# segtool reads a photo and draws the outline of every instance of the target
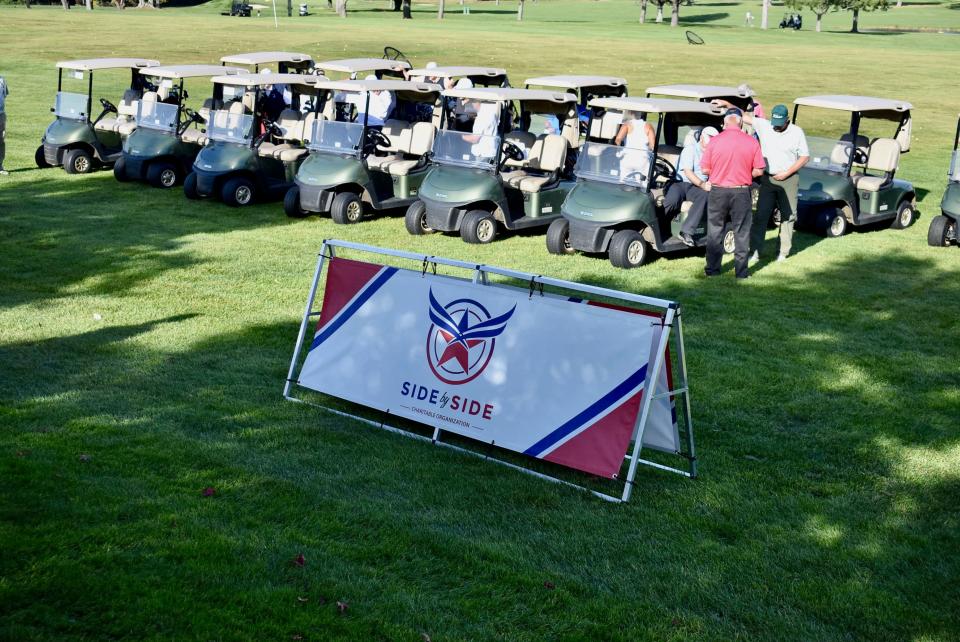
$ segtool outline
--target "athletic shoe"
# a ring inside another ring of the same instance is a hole
[[[778,262],[782,262],[786,260],[787,259],[787,255],[781,254],[779,254],[776,260]]]
[[[753,266],[759,262],[759,255],[758,251],[754,251],[748,258],[748,266]]]
[[[1,168],[0,169],[0,175],[4,175],[4,176],[9,174],[8,170]]]
[[[694,239],[687,233],[682,232],[678,234],[678,236],[681,242],[685,245],[689,247],[694,247],[695,243]]]

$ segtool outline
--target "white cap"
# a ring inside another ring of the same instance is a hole
[[[438,67],[437,63],[433,61],[426,63],[425,68],[428,69],[434,69]]]
[[[366,82],[367,81],[373,81],[377,80],[377,79],[376,75],[372,74],[370,74],[365,77]]]
[[[700,134],[701,140],[704,136],[711,137],[719,135],[718,131],[715,127],[711,126],[707,126],[701,130]]]
[[[455,83],[455,88],[460,89],[467,89],[474,87],[473,81],[468,78],[461,78]]]

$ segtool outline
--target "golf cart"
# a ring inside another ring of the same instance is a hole
[[[898,169],[901,154],[909,151],[912,125],[910,103],[882,98],[839,95],[799,97],[794,102],[793,122],[797,123],[801,105],[804,113],[812,112],[821,125],[810,129],[835,130],[826,137],[807,137],[811,160],[799,171],[798,224],[813,228],[825,237],[836,237],[843,235],[851,225],[865,225],[889,220],[894,229],[908,228],[915,218],[915,192],[911,183],[893,177]],[[863,134],[865,123],[870,130],[880,126],[886,134],[894,127],[893,137],[869,138]]]
[[[501,68],[473,66],[438,66],[433,68],[413,69],[408,72],[408,76],[412,79],[423,78],[423,81],[436,84],[443,88],[451,88],[462,78],[468,79],[476,87],[510,87],[506,70]]]
[[[589,139],[580,152],[574,172],[577,182],[562,205],[562,217],[551,224],[547,232],[547,250],[554,254],[571,254],[576,251],[591,253],[606,253],[613,266],[624,268],[638,267],[649,260],[651,247],[661,254],[690,249],[677,236],[690,208],[690,202],[683,203],[678,216],[666,217],[662,205],[668,186],[675,181],[676,169],[683,146],[698,144],[698,131],[705,126],[722,127],[722,110],[708,103],[664,98],[612,97],[592,100],[590,129],[600,141]],[[628,111],[643,114],[652,126],[655,118],[656,146],[649,152],[616,146],[613,142],[623,116]],[[702,248],[706,243],[706,219],[693,235],[695,245]],[[734,251],[733,230],[728,230],[724,237],[724,252]]]
[[[137,58],[103,58],[57,62],[58,81],[55,105],[51,110],[55,115],[55,120],[47,127],[40,146],[36,149],[35,162],[41,168],[62,165],[67,173],[89,173],[99,165],[111,166],[121,153],[122,139],[131,133],[136,126],[135,119],[137,103],[143,91],[143,77],[137,72],[143,68],[159,66],[159,61]],[[103,97],[98,98],[102,111],[93,118],[94,73],[123,69],[132,77],[117,106]],[[64,91],[64,82],[82,81],[86,75],[86,92],[80,93]],[[116,117],[108,117],[112,112]]]
[[[648,87],[646,91],[647,97],[662,97],[695,100],[708,103],[718,99],[724,100],[745,111],[753,101],[754,93],[746,91],[740,87],[690,84],[673,84]]]
[[[316,84],[320,94],[315,106],[316,113],[307,147],[310,153],[297,172],[294,186],[289,189],[284,200],[284,210],[289,216],[300,217],[315,212],[329,212],[335,223],[353,223],[362,219],[364,202],[376,211],[407,206],[416,200],[418,190],[428,169],[427,154],[431,148],[436,127],[433,121],[433,111],[440,94],[440,87],[432,84],[397,80],[321,81]],[[368,119],[372,92],[392,92],[396,102],[389,119],[381,126],[372,126]]]
[[[146,68],[141,70],[145,91],[137,104],[136,128],[123,142],[123,153],[114,165],[114,177],[121,182],[132,180],[146,181],[154,187],[170,188],[178,184],[189,171],[197,154],[205,141],[205,137],[200,128],[205,125],[214,104],[212,99],[206,99],[198,113],[185,105],[188,94],[185,87],[185,80],[195,78],[209,78],[219,75],[237,75],[247,73],[243,68],[209,65],[179,65]]]
[[[221,65],[243,67],[254,73],[258,73],[268,65],[274,65],[274,72],[283,74],[312,73],[314,65],[312,57],[304,53],[278,52],[254,52],[242,53],[224,56],[220,59]]]
[[[957,147],[960,142],[960,119],[958,121],[948,179],[948,184],[941,202],[941,214],[932,218],[928,231],[928,242],[930,246],[941,247],[952,243],[960,245],[960,202],[960,152]]]
[[[417,200],[406,210],[405,223],[409,234],[420,235],[435,231],[456,232],[468,243],[489,243],[495,239],[499,225],[509,230],[544,228],[559,215],[561,203],[573,184],[563,173],[568,155],[580,145],[575,94],[512,88],[447,89],[442,96],[455,101],[442,100],[441,129],[437,132],[431,155],[432,166],[421,184]],[[481,118],[498,123],[496,135],[472,134],[472,120]]]
[[[587,124],[590,119],[589,101],[595,98],[608,97],[626,96],[628,91],[626,80],[618,77],[579,75],[560,75],[529,78],[525,80],[525,88],[543,88],[572,92],[578,97],[578,111],[580,122],[581,134],[587,135]]]
[[[402,70],[409,70],[412,66],[404,60],[381,58],[356,58],[325,61],[316,63],[315,68],[332,79],[361,79],[368,74],[372,74],[378,79],[391,79],[404,80],[404,74]]]
[[[282,197],[293,183],[293,178],[301,159],[307,152],[302,145],[317,91],[314,85],[323,79],[311,75],[260,73],[234,76],[217,76],[212,79],[214,86],[212,102],[217,108],[210,113],[205,133],[207,140],[194,161],[191,172],[185,178],[183,187],[185,196],[191,199],[214,196],[231,206],[245,206],[262,199]],[[267,115],[265,99],[274,85],[285,86],[292,96],[291,100],[274,120]]]

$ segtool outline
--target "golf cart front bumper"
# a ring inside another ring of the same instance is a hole
[[[572,248],[579,251],[589,253],[600,253],[605,252],[615,231],[605,223],[598,223],[568,218],[569,224],[569,242]]]
[[[145,180],[146,158],[128,155],[124,155],[124,160],[123,164],[125,173],[128,178],[132,180],[137,180],[141,181]]]
[[[945,191],[940,204],[943,215],[947,216],[960,221],[960,182],[950,182]]]
[[[197,180],[197,192],[200,196],[207,197],[217,195],[220,182],[224,174],[219,172],[207,172],[194,168],[194,172]]]
[[[426,213],[425,217],[427,226],[434,230],[442,232],[455,232],[459,230],[462,219],[467,210],[469,203],[455,203],[441,202],[420,196],[420,200],[424,203]]]
[[[296,180],[295,182],[300,191],[300,205],[303,210],[311,212],[329,212],[336,193],[330,186],[323,186],[309,185]]]
[[[43,147],[44,159],[47,164],[52,166],[56,166],[61,164],[60,154],[61,146],[44,142]]]

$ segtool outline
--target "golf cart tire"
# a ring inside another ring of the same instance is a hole
[[[734,230],[731,228],[727,228],[722,239],[722,247],[723,253],[729,255],[734,253],[736,249],[736,236]]]
[[[185,198],[192,200],[198,200],[200,196],[197,190],[197,177],[194,172],[190,172],[186,177],[183,184],[183,190]]]
[[[898,205],[896,216],[891,223],[891,229],[907,229],[914,221],[916,216],[916,212],[911,201],[905,200]]]
[[[358,222],[363,218],[363,205],[358,195],[352,192],[341,192],[335,196],[332,203],[330,212],[332,220],[336,223],[341,224],[350,224]]]
[[[125,162],[122,156],[115,162],[113,169],[114,178],[119,182],[129,182],[130,180],[128,176],[126,171]]]
[[[435,231],[426,224],[426,206],[422,201],[417,200],[408,207],[405,213],[405,227],[409,234],[414,235],[424,235],[432,233]]]
[[[168,161],[155,161],[149,165],[146,174],[147,182],[152,186],[157,188],[168,189],[175,187],[181,178],[180,173],[176,165]]]
[[[956,226],[954,221],[949,217],[942,215],[936,215],[931,221],[928,231],[928,245],[935,247],[943,247],[948,245],[951,238],[951,231],[955,235]]]
[[[286,215],[292,218],[305,218],[309,213],[302,208],[300,202],[300,188],[295,186],[289,189],[286,193],[283,202],[283,208]]]
[[[459,231],[462,239],[467,243],[476,244],[487,244],[492,242],[497,237],[497,224],[496,220],[492,214],[483,210],[471,210],[464,215]]]
[[[77,147],[66,152],[63,159],[63,167],[67,174],[86,174],[94,171],[94,161],[90,153],[85,150]]]
[[[42,169],[52,167],[46,160],[43,145],[42,145],[37,148],[35,155],[35,163],[38,168]]]
[[[255,199],[255,188],[253,182],[247,178],[239,177],[229,179],[225,182],[221,190],[221,200],[230,207],[242,207],[247,206],[253,203]]]
[[[837,238],[842,236],[848,231],[849,225],[846,219],[839,209],[826,209],[817,216],[816,223],[817,232],[822,236],[828,238]]]
[[[650,254],[650,248],[640,232],[633,230],[620,230],[614,234],[610,241],[608,253],[609,260],[613,266],[626,269],[639,267],[646,263]]]
[[[569,241],[569,221],[564,218],[560,218],[553,221],[547,229],[546,240],[547,249],[550,254],[559,255],[569,255],[574,254],[574,250]]]

